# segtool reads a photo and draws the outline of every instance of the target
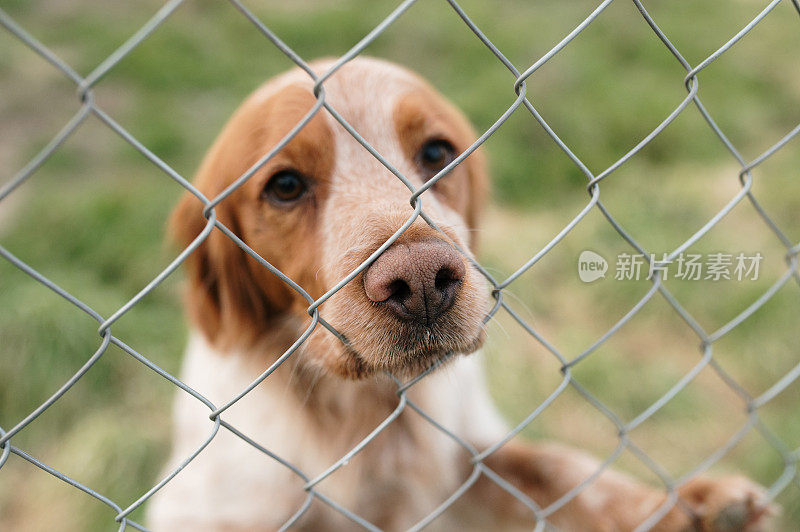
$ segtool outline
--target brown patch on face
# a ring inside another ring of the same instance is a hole
[[[425,143],[431,140],[444,140],[453,145],[458,155],[467,149],[476,138],[473,129],[460,112],[427,85],[421,86],[401,96],[394,109],[394,121],[397,135],[405,155],[411,161],[415,161],[420,150]],[[440,196],[444,202],[463,217],[470,229],[475,229],[488,192],[488,182],[485,157],[479,148],[447,174],[437,181],[432,190]]]
[[[318,114],[281,150],[245,183],[216,207],[217,218],[261,256],[300,285],[315,298],[322,294],[323,287],[315,275],[320,266],[316,254],[319,237],[315,227],[320,205],[325,201],[335,160],[333,136],[323,116]],[[307,318],[305,300],[216,228],[186,261],[188,276],[187,308],[191,319],[212,343],[221,347],[246,347],[252,345],[272,327],[277,317],[286,318],[289,311],[300,321]],[[212,199],[243,174],[285,136],[314,105],[315,99],[309,90],[299,86],[290,85],[265,99],[257,93],[246,101],[231,118],[206,156],[193,183],[207,198]],[[275,205],[261,197],[264,186],[276,172],[289,169],[296,171],[307,180],[308,192],[294,205]],[[171,216],[171,231],[178,242],[187,246],[203,229],[207,221],[202,215],[202,203],[187,192]]]

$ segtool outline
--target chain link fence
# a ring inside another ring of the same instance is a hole
[[[340,512],[358,526],[371,531],[378,528],[317,490],[318,486],[367,446],[405,411],[413,410],[470,454],[475,468],[463,485],[411,529],[421,530],[449,508],[483,475],[529,508],[536,519],[538,530],[552,528],[547,518],[579,494],[627,449],[661,480],[667,499],[637,530],[649,530],[678,502],[677,489],[692,477],[710,468],[750,433],[757,433],[783,458],[783,472],[767,489],[771,501],[791,485],[800,486],[797,469],[800,450],[784,442],[761,421],[759,410],[800,378],[800,362],[759,396],[753,396],[714,359],[714,344],[763,306],[785,283],[799,283],[798,262],[799,243],[792,242],[752,193],[754,170],[800,135],[800,124],[751,161],[745,158],[727,136],[699,97],[700,75],[773,12],[782,0],[771,0],[749,23],[705,59],[694,65],[688,62],[640,1],[633,0],[642,20],[663,44],[663,51],[684,69],[685,98],[657,127],[614,163],[600,171],[590,169],[547,123],[527,96],[526,81],[604,13],[613,0],[605,0],[555,46],[530,66],[520,67],[507,59],[455,0],[448,0],[453,16],[459,18],[508,71],[508,88],[516,97],[510,106],[470,147],[423,186],[415,187],[354,130],[325,98],[325,81],[343,65],[358,55],[416,2],[406,0],[323,74],[317,76],[303,59],[239,0],[229,0],[254,28],[313,79],[316,104],[282,141],[219,196],[209,199],[95,103],[92,91],[117,64],[164,23],[185,0],[170,0],[142,28],[84,77],[0,9],[0,25],[74,83],[82,106],[58,134],[21,170],[0,189],[0,204],[26,182],[92,114],[157,168],[203,202],[207,221],[204,232],[138,293],[112,314],[103,316],[81,300],[80,294],[69,293],[0,245],[0,256],[98,322],[99,345],[78,371],[34,411],[11,426],[0,427],[0,473],[13,454],[110,507],[119,530],[147,528],[129,517],[205,449],[220,431],[230,431],[262,453],[264,460],[277,460],[305,482],[306,501],[282,527],[288,529],[297,522],[316,499]],[[477,449],[431,418],[408,398],[405,393],[437,367],[433,367],[407,382],[397,381],[398,408],[359,443],[321,474],[301,470],[225,421],[225,412],[292,356],[317,327],[325,327],[340,336],[322,317],[319,309],[326,300],[361,273],[419,217],[433,225],[424,210],[424,194],[498,130],[515,113],[529,114],[586,178],[587,199],[584,207],[558,234],[506,279],[496,278],[477,262],[475,266],[491,284],[494,303],[484,322],[504,312],[557,359],[562,375],[561,384],[502,439],[485,449]],[[409,189],[408,199],[414,210],[404,225],[367,260],[318,299],[313,298],[299,285],[268,263],[216,218],[215,207],[239,187],[295,136],[317,113],[328,113]],[[294,344],[241,393],[224,404],[213,404],[203,396],[203,390],[193,389],[112,334],[114,324],[173,273],[212,231],[221,231],[258,262],[307,300],[311,323]],[[209,409],[208,437],[183,463],[151,487],[142,487],[143,494],[134,501],[116,501],[47,465],[13,443],[16,435],[61,398],[88,373],[112,343]],[[659,261],[618,222],[600,198],[602,183],[648,144],[682,113],[698,113],[739,167],[740,191],[718,212],[684,242]],[[599,211],[634,253],[643,255],[654,272],[648,292],[618,321],[578,356],[560,351],[506,302],[506,289],[541,260],[593,211]],[[765,225],[785,246],[786,269],[771,287],[727,324],[714,331],[706,331],[664,284],[660,268],[672,263],[743,201],[752,204]],[[626,421],[573,378],[573,369],[593,353],[654,298],[662,298],[695,334],[701,345],[701,357],[697,364],[663,395],[632,420]],[[483,460],[525,429],[569,387],[585,398],[585,404],[610,420],[618,430],[618,445],[596,472],[549,506],[541,507],[483,464]],[[740,399],[747,420],[728,441],[681,478],[674,478],[629,437],[629,433],[657,413],[706,368],[713,370]],[[799,0],[789,0],[799,16]]]

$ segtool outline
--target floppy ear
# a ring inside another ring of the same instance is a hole
[[[463,163],[466,164],[469,174],[468,192],[469,196],[465,216],[465,220],[470,230],[470,247],[474,252],[477,246],[478,236],[477,230],[489,193],[489,180],[486,157],[482,148],[479,148],[467,157]]]
[[[188,283],[186,290],[186,305],[191,319],[201,330],[208,339],[213,342],[219,333],[221,309],[218,273],[212,265],[209,240],[214,236],[213,232],[184,262]],[[202,215],[203,204],[193,195],[186,191],[170,217],[169,234],[178,245],[186,247],[202,232],[207,222]]]
[[[277,310],[269,300],[269,281],[255,279],[255,275],[262,267],[221,231],[214,229],[184,263],[187,273],[186,306],[189,317],[211,343],[220,347],[231,347],[235,344],[245,346],[254,344]],[[173,212],[170,222],[171,234],[180,245],[187,246],[203,231],[207,222],[202,215],[203,204],[194,196],[186,192]],[[218,219],[237,235],[241,236],[237,221],[231,212],[221,204],[216,207]]]
[[[269,290],[270,280],[255,277],[274,277],[271,273],[263,274],[261,266],[216,227],[185,262],[188,283],[186,295],[186,307],[191,320],[214,345],[253,344],[265,327],[265,322],[276,313],[267,298],[270,293],[275,296],[275,289]],[[248,101],[234,115],[225,127],[204,159],[194,180],[194,185],[208,198],[213,198],[238,177],[256,160],[259,145],[252,116],[263,116],[251,110],[253,104]],[[207,221],[202,214],[203,203],[187,191],[172,213],[169,224],[172,239],[182,246],[188,246],[205,228]],[[240,202],[239,191],[235,192],[215,207],[217,219],[238,236],[244,240],[234,207]]]

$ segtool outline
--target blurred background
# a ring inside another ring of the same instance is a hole
[[[92,115],[25,184],[0,203],[0,244],[106,317],[124,304],[168,264],[177,252],[164,242],[165,220],[181,188]],[[187,0],[159,29],[115,66],[95,88],[96,103],[171,167],[188,178],[231,112],[259,83],[293,65],[227,2]],[[685,98],[684,72],[630,2],[617,2],[528,80],[528,96],[559,136],[596,174],[608,167],[656,127]],[[13,439],[14,445],[126,507],[153,485],[168,450],[171,385],[113,345],[71,391]],[[601,199],[618,222],[645,248],[660,256],[683,243],[740,191],[737,163],[692,105],[657,138],[601,184]],[[493,202],[482,229],[479,257],[493,275],[503,280],[552,239],[587,204],[586,178],[522,108],[485,144],[493,176]],[[578,355],[609,329],[649,290],[651,282],[614,280],[615,257],[633,251],[595,208],[569,236],[511,286],[506,301],[568,359]],[[800,123],[800,16],[786,0],[747,36],[701,74],[700,95],[712,116],[747,161],[752,160]],[[47,399],[99,346],[96,323],[4,260],[0,260],[0,425],[7,430]],[[420,0],[365,51],[416,69],[466,112],[479,131],[487,129],[514,100],[513,77],[443,1]],[[626,325],[574,369],[575,379],[624,421],[633,420],[701,360],[698,337],[658,294]],[[0,31],[0,185],[9,181],[60,129],[80,107],[74,84],[6,31]],[[674,477],[687,473],[718,449],[747,421],[744,401],[708,366],[688,386],[629,437]],[[160,1],[0,0],[0,8],[85,76],[156,13]],[[785,249],[748,201],[743,201],[688,252],[764,255],[757,281],[682,281],[669,277],[666,286],[707,332],[718,330],[759,298],[785,271]],[[799,287],[792,279],[760,309],[713,345],[715,361],[753,396],[761,395],[798,363]],[[114,530],[113,510],[15,456],[0,470],[0,530]],[[304,58],[342,55],[380,22],[397,4],[384,1],[249,1],[245,4]],[[462,1],[469,16],[521,71],[536,61],[598,6],[586,0]],[[511,424],[517,424],[558,387],[562,378],[556,358],[502,312],[491,324],[486,352],[493,395]],[[697,65],[755,17],[767,2],[746,0],[659,0],[644,4],[689,63]],[[186,335],[178,272],[113,326],[114,334],[170,372],[178,372]],[[570,386],[523,432],[526,437],[557,439],[607,458],[618,445],[617,427]],[[795,139],[754,171],[753,193],[792,242],[800,242],[800,137]],[[740,471],[770,487],[784,471],[783,459],[758,432],[752,431],[711,469],[714,474]],[[795,454],[800,446],[800,382],[795,382],[759,411],[765,426]],[[776,499],[783,507],[781,530],[800,528],[800,482],[796,477]],[[609,260],[607,277],[587,285],[577,275],[578,255],[589,248]],[[659,480],[626,450],[615,465],[655,484]]]

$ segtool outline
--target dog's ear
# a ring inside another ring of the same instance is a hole
[[[466,158],[463,164],[466,165],[469,173],[468,194],[469,196],[465,216],[465,220],[470,230],[470,246],[473,251],[477,249],[478,234],[477,230],[489,193],[489,180],[486,157],[484,152],[480,147]]]
[[[187,280],[186,304],[190,319],[214,345],[229,346],[233,343],[245,344],[254,342],[267,320],[276,313],[268,298],[271,292],[264,289],[265,279],[255,279],[260,273],[262,277],[273,277],[242,249],[219,229],[214,228],[208,236],[185,261]],[[204,159],[193,183],[207,198],[213,199],[246,170],[258,154],[258,141],[255,134],[258,129],[252,124],[248,114],[239,110],[229,121]],[[198,198],[186,191],[171,215],[169,229],[172,239],[180,246],[188,246],[205,228],[207,221],[202,213],[204,206]],[[215,206],[216,218],[235,234],[244,240],[234,207],[239,200],[239,190]]]
[[[212,232],[184,262],[188,284],[185,295],[189,317],[208,339],[213,343],[219,334],[221,309],[219,273],[212,263],[209,240],[214,236]],[[191,193],[185,192],[169,219],[169,233],[173,241],[179,246],[186,247],[202,232],[208,221],[202,216],[203,204]]]
[[[244,346],[253,344],[258,338],[258,334],[275,314],[276,310],[268,297],[268,293],[256,277],[261,267],[227,236],[215,228],[208,236],[184,262],[187,275],[186,305],[190,319],[212,344],[222,347],[231,347],[235,344]],[[170,232],[174,240],[181,246],[188,246],[205,228],[207,221],[202,214],[203,204],[194,196],[187,192],[173,211],[170,221]],[[234,213],[224,207],[223,202],[215,208],[219,220],[235,234],[241,235]],[[271,273],[263,272],[271,277]]]

